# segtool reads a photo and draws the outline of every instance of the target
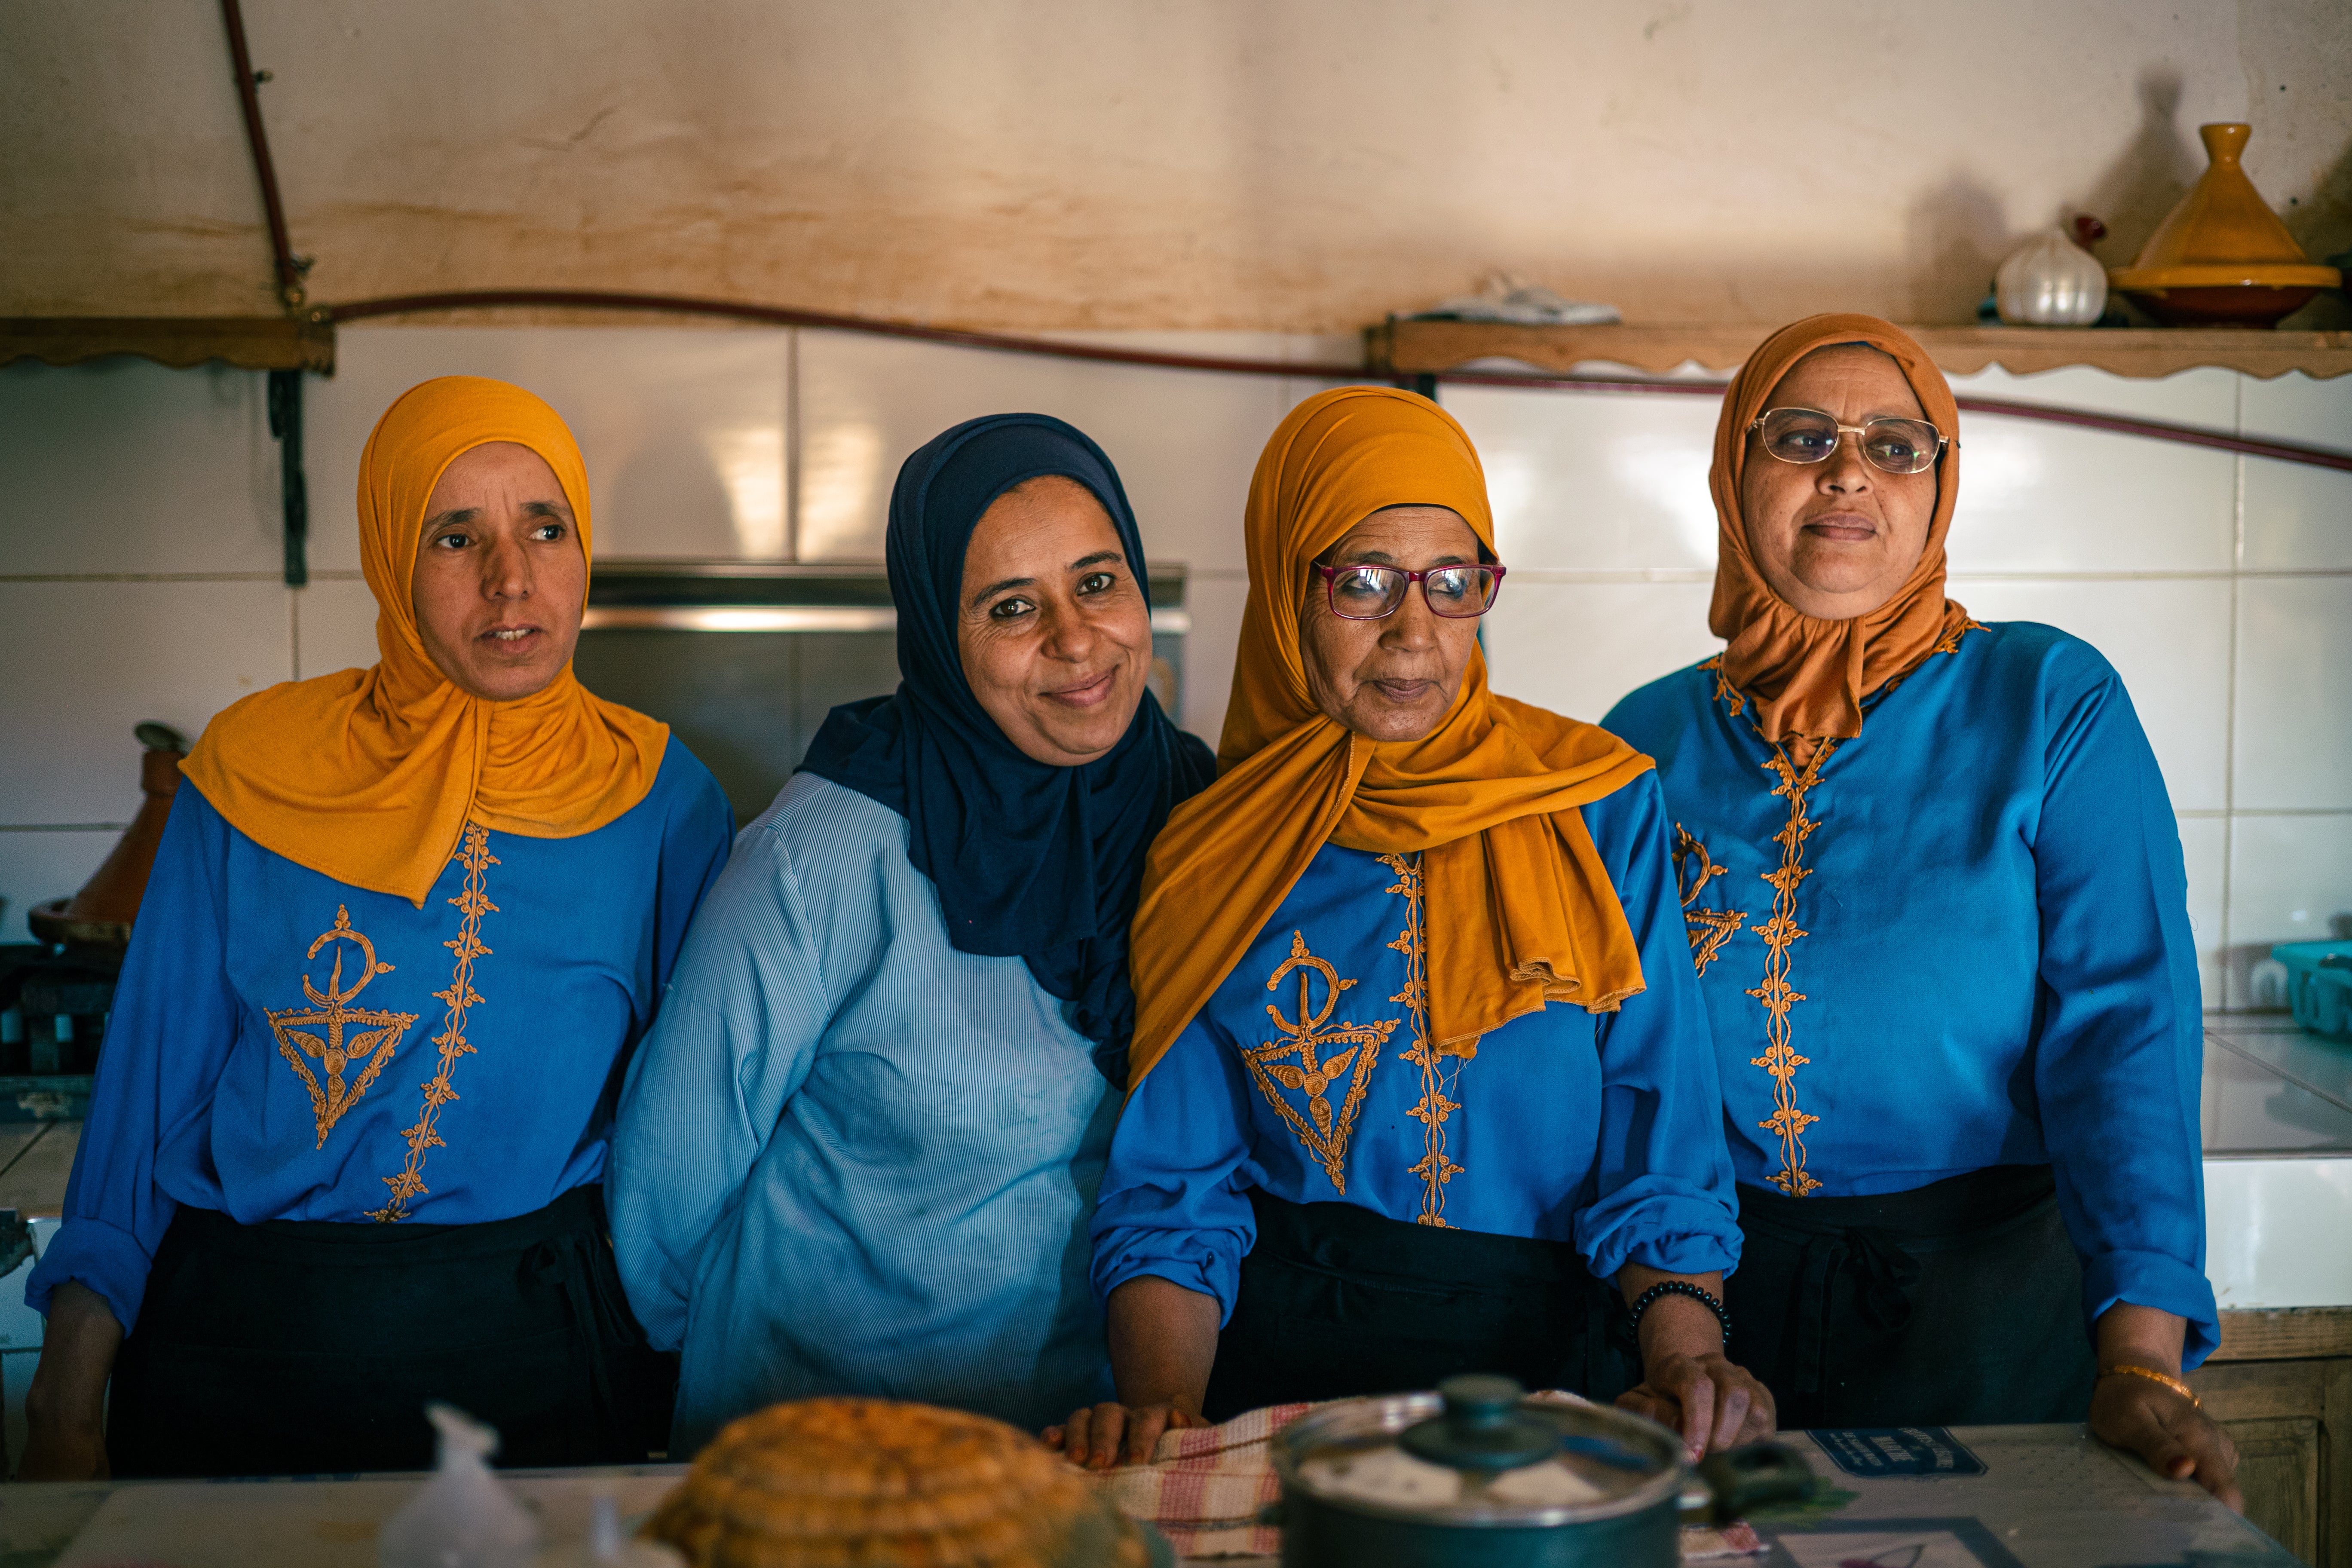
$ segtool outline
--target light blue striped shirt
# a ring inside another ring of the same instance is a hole
[[[673,1451],[690,1454],[729,1420],[779,1400],[848,1393],[912,1399],[983,1412],[1033,1430],[1111,1392],[1099,1308],[1088,1282],[1087,1224],[1118,1105],[1081,1037],[1018,957],[975,957],[950,946],[934,886],[908,861],[906,820],[859,794],[803,773],[743,834],[688,937],[657,1025],[630,1070],[607,1181],[614,1244],[631,1303],[657,1347],[684,1349]]]

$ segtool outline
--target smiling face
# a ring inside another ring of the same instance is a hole
[[[1322,576],[1310,574],[1301,619],[1301,652],[1310,694],[1323,713],[1350,730],[1377,741],[1415,741],[1437,727],[1459,691],[1480,624],[1477,619],[1440,617],[1431,612],[1421,584],[1414,584],[1393,614],[1378,620],[1353,620],[1333,615]],[[1320,559],[1329,565],[1375,564],[1418,570],[1480,562],[1478,538],[1458,513],[1443,507],[1416,505],[1384,508],[1361,521]]]
[[[958,643],[964,673],[977,700],[1010,742],[1034,762],[1076,766],[1104,756],[1129,730],[1144,692],[1151,655],[1150,607],[1107,511],[1087,488],[1062,476],[1043,476],[1000,495],[982,515],[967,545],[959,604]]]
[[[465,692],[488,700],[512,700],[532,695],[549,686],[572,658],[581,626],[588,569],[572,510],[551,468],[537,453],[514,443],[495,443],[471,448],[448,464],[430,496],[411,584],[412,602],[425,647],[445,677]]]
[[[1937,500],[1938,468],[1900,476],[1874,467],[1862,456],[1853,437],[1842,437],[1832,456],[1816,464],[1795,464],[1770,456],[1750,431],[1740,483],[1740,502],[1751,554],[1770,589],[1793,609],[1820,619],[1846,620],[1868,614],[1891,599],[1920,559]],[[1767,400],[1768,407],[1804,406],[1832,414],[1841,425],[1859,426],[1870,418],[1889,416],[1925,420],[1921,405],[1893,357],[1865,345],[1838,345],[1807,354],[1782,378]]]

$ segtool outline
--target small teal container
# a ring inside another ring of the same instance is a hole
[[[2306,1031],[2352,1039],[2352,940],[2281,944],[2272,949],[2272,957],[2286,968],[2289,1005],[2296,1023]]]

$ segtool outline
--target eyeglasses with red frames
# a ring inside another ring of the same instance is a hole
[[[1375,620],[1388,617],[1402,606],[1413,584],[1420,584],[1425,604],[1433,615],[1445,618],[1477,618],[1492,607],[1507,568],[1497,563],[1447,566],[1420,571],[1370,564],[1318,565],[1313,568],[1324,582],[1331,612],[1336,617],[1353,620]]]

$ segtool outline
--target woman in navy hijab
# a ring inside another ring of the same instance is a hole
[[[1146,566],[1135,521],[1112,464],[1089,438],[1058,419],[1023,413],[971,420],[908,458],[893,493],[887,547],[903,680],[896,694],[836,708],[772,806],[746,830],[689,933],[657,1026],[635,1062],[625,1091],[608,1183],[614,1239],[629,1299],[656,1345],[685,1352],[672,1454],[690,1456],[727,1420],[777,1400],[844,1393],[914,1399],[983,1412],[1032,1429],[1110,1394],[1099,1309],[1087,1280],[1087,1226],[1111,1131],[1134,1014],[1125,949],[1146,849],[1173,804],[1205,785],[1214,768],[1206,746],[1176,728],[1145,688],[1151,656]]]

